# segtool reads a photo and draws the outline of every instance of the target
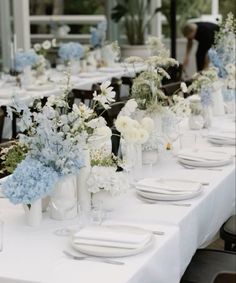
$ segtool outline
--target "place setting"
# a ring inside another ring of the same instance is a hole
[[[198,168],[214,170],[220,171],[223,169],[218,167],[223,166],[230,164],[233,160],[233,156],[230,154],[223,151],[215,151],[210,148],[197,149],[195,148],[190,148],[188,149],[184,149],[180,151],[177,155],[177,159],[180,165],[181,165],[185,168],[189,169],[194,168]]]
[[[209,132],[207,136],[208,141],[213,144],[217,145],[228,146],[235,146],[236,142],[235,133],[235,131],[231,130],[227,131],[225,131]]]
[[[83,260],[99,261],[104,262],[110,264],[114,264],[123,265],[125,262],[114,260],[112,258],[119,258],[131,256],[138,254],[143,252],[153,245],[154,241],[155,241],[154,232],[142,228],[126,225],[118,225],[87,225],[72,233],[69,239],[70,246],[73,250],[73,252],[63,250],[63,253],[69,258],[76,260]]]
[[[186,200],[194,198],[198,196],[203,192],[204,186],[210,183],[201,183],[201,182],[182,179],[160,178],[146,178],[138,181],[137,183],[133,184],[136,192],[137,198],[146,203],[153,204],[180,206],[186,207],[190,207],[192,203],[178,202],[181,201]]]

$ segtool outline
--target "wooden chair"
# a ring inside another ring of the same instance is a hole
[[[236,281],[236,273],[221,273],[219,274],[218,274],[214,281],[214,283],[235,283]]]
[[[2,141],[2,136],[4,124],[5,117],[4,112],[1,107],[0,110],[0,144]]]
[[[11,121],[12,129],[12,135],[11,139],[16,139],[17,135],[17,121],[18,115],[14,113],[13,112],[12,123]],[[6,106],[1,106],[1,112],[2,110],[4,114],[2,114],[4,117],[0,119],[3,121],[0,123],[4,123],[2,124],[2,131],[1,129],[1,125],[0,128],[1,142],[5,141],[9,141],[7,140],[2,138],[2,133],[4,124],[5,116],[6,118],[7,116],[7,111]]]

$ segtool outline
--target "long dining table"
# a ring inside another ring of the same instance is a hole
[[[0,80],[0,106],[5,106],[12,105],[13,101],[12,97],[16,97],[20,101],[29,104],[34,100],[38,98],[47,97],[54,95],[61,95],[66,87],[67,76],[64,71],[56,69],[50,69],[46,71],[48,79],[47,81],[37,79],[33,84],[26,86],[20,87],[16,86],[16,79],[12,77],[8,77],[5,82]],[[90,90],[93,84],[100,83],[111,80],[113,78],[130,77],[134,77],[136,73],[140,72],[147,67],[143,64],[135,64],[118,63],[111,67],[104,67],[97,70],[79,73],[70,75],[70,88],[77,89]],[[11,138],[12,131],[11,130],[11,123],[10,119],[6,118],[5,120],[2,137],[7,138]]]
[[[60,237],[55,234],[56,229],[63,227],[76,227],[79,222],[79,218],[61,222],[50,219],[47,211],[44,215],[41,225],[35,228],[26,226],[24,219],[24,212],[21,206],[14,206],[6,198],[0,198],[0,214],[5,224],[3,250],[0,254],[0,283],[73,283],[77,282],[88,283],[99,282],[112,283],[178,283],[197,249],[205,247],[216,238],[221,225],[235,212],[235,161],[222,167],[217,171],[206,168],[187,169],[180,165],[177,160],[176,153],[179,149],[179,139],[174,142],[174,151],[160,152],[156,164],[152,166],[146,165],[136,174],[136,178],[140,179],[149,177],[181,179],[202,182],[204,186],[202,193],[196,197],[176,202],[170,202],[146,203],[138,198],[134,189],[125,194],[119,204],[111,211],[107,213],[102,225],[114,224],[121,225],[126,225],[144,228],[151,231],[158,231],[163,233],[154,234],[155,238],[153,244],[140,254],[118,258],[125,265],[113,265],[101,262],[78,261],[67,258],[61,251],[66,250],[75,252],[72,247],[70,237]],[[207,130],[189,131],[184,121],[181,127],[181,132],[196,135],[196,147],[228,152],[235,157],[235,147],[226,146],[216,147],[207,141]],[[235,127],[235,120],[230,116],[214,117],[212,130],[232,129]]]

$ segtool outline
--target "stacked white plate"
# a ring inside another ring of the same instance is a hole
[[[78,77],[81,78],[91,78],[103,76],[105,75],[101,72],[81,72],[83,73],[79,73]]]
[[[212,142],[211,143],[223,145],[234,145],[236,144],[235,131],[221,131],[223,132],[219,132],[209,133],[208,136],[208,141]]]
[[[50,84],[46,83],[48,84],[36,84],[27,86],[26,89],[29,91],[45,91],[54,89],[56,87],[52,84]]]
[[[177,156],[179,162],[183,164],[198,167],[212,167],[223,166],[228,164],[232,162],[232,155],[231,155],[227,153],[222,150],[221,152],[212,150],[210,149],[187,149],[179,152]]]
[[[83,228],[77,232],[72,235],[72,245],[74,249],[85,254],[93,256],[108,257],[120,257],[132,255],[136,254],[141,252],[147,248],[152,244],[154,239],[153,234],[149,231],[139,228],[130,226],[110,225],[105,226],[88,226]]]
[[[21,95],[25,93],[25,90],[23,90],[19,88],[15,87],[11,87],[13,88],[1,88],[0,91],[0,99],[10,99],[13,97],[11,96],[17,95]]]
[[[123,72],[125,69],[121,67],[102,67],[98,69],[100,70],[98,71],[108,73],[119,72]]]
[[[160,201],[175,201],[189,199],[198,196],[202,191],[202,184],[198,182],[188,180],[172,179],[166,179],[146,178],[148,179],[143,179],[139,181],[139,182],[135,184],[137,194],[145,199]]]

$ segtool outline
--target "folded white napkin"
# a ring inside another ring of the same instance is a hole
[[[227,160],[231,158],[231,155],[228,154],[223,152],[216,152],[204,150],[196,150],[198,151],[190,150],[185,150],[187,151],[183,151],[178,154],[178,158],[204,162],[205,161],[220,161]]]
[[[174,194],[176,195],[196,192],[200,190],[201,188],[201,183],[192,181],[186,180],[162,179],[161,180],[155,179],[143,179],[136,184],[136,188],[143,191],[148,192],[162,194]]]
[[[149,232],[144,230],[128,229],[124,226],[125,227],[119,226],[120,227],[114,226],[89,226],[83,228],[79,231],[74,234],[73,239],[74,244],[83,245],[101,246],[106,247],[112,247],[128,249],[136,249],[141,247],[145,245],[151,238],[152,234]]]

